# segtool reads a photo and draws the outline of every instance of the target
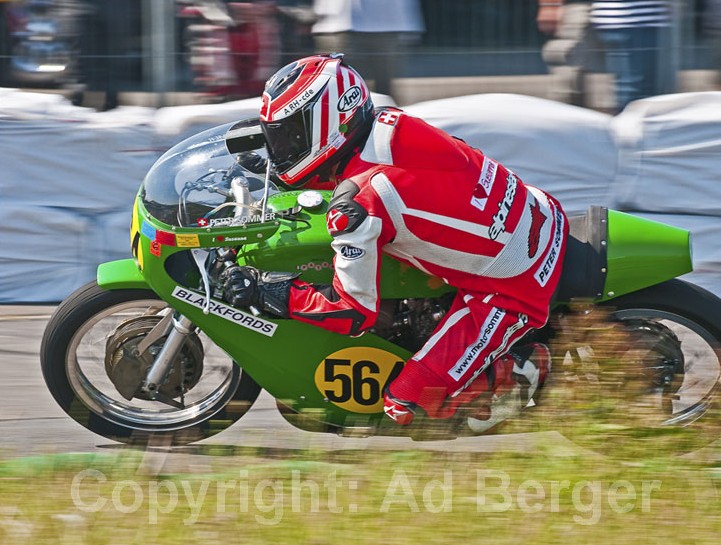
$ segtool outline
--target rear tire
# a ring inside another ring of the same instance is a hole
[[[721,300],[704,289],[680,280],[672,280],[615,299],[599,306],[593,311],[570,318],[571,328],[560,328],[550,390],[555,398],[552,409],[559,410],[562,433],[578,444],[601,453],[627,457],[642,454],[681,454],[698,450],[719,438],[719,400],[721,372]]]
[[[180,445],[204,439],[226,429],[244,415],[256,400],[261,390],[260,386],[235,363],[225,363],[225,377],[220,371],[220,387],[197,401],[194,412],[189,404],[185,410],[150,401],[128,401],[117,393],[105,373],[104,362],[104,337],[112,332],[114,322],[139,315],[153,308],[155,312],[167,306],[150,290],[125,289],[108,291],[91,282],[70,295],[56,310],[45,329],[40,354],[43,377],[52,395],[64,411],[76,421],[91,431],[107,438],[126,443],[146,444],[150,441]],[[94,353],[90,354],[92,335],[97,336]]]

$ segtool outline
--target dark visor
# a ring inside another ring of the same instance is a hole
[[[312,112],[311,103],[290,116],[277,122],[260,122],[265,136],[269,156],[276,168],[277,174],[284,174],[309,154],[311,150],[310,137],[310,116]]]

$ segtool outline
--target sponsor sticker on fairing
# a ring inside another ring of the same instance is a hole
[[[199,238],[197,234],[177,234],[176,237],[177,247],[187,247],[196,248],[200,246]]]
[[[253,214],[245,216],[218,218],[214,218],[207,220],[203,226],[212,228],[217,227],[233,227],[241,225],[245,225],[255,223],[262,223],[275,220],[276,216],[275,212],[266,212],[266,214]]]
[[[153,242],[156,238],[156,229],[151,225],[144,220],[141,225],[141,229],[140,230],[143,236],[144,236]]]
[[[150,242],[150,253],[156,257],[161,257],[162,251],[162,245],[157,241],[155,240]]]
[[[209,309],[210,313],[248,329],[269,337],[273,336],[277,328],[277,324],[257,317],[211,299]],[[206,304],[206,299],[204,295],[182,287],[176,286],[172,293],[172,296],[197,308],[204,309]]]

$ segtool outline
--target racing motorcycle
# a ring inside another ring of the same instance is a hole
[[[235,262],[265,270],[299,273],[305,281],[329,284],[333,275],[331,241],[325,218],[331,193],[327,191],[286,190],[240,167],[237,153],[264,148],[258,122],[246,121],[216,127],[185,140],[166,152],[147,173],[134,202],[130,234],[132,258],[100,264],[96,280],[78,289],[59,305],[47,326],[41,348],[42,371],[49,390],[67,414],[94,433],[123,442],[145,441],[158,436],[175,444],[185,444],[211,436],[231,426],[249,410],[263,388],[276,399],[281,416],[298,429],[355,436],[392,435],[444,439],[495,432],[503,426],[470,426],[463,410],[443,422],[419,417],[408,427],[397,426],[383,415],[382,391],[438,325],[453,299],[453,287],[384,255],[381,276],[381,311],[374,329],[358,337],[344,336],[297,321],[264,316],[256,309],[238,309],[223,303],[219,275]],[[528,341],[547,343],[554,355],[551,377],[581,368],[574,376],[585,379],[603,371],[602,361],[588,356],[603,352],[603,337],[569,335],[566,325],[573,316],[600,316],[604,325],[625,336],[615,359],[636,367],[644,385],[638,395],[652,408],[652,422],[644,421],[645,428],[674,430],[692,428],[713,417],[721,373],[721,301],[711,293],[676,277],[692,271],[690,234],[685,230],[594,205],[584,214],[569,218],[570,232],[562,278],[548,323]],[[612,408],[624,417],[636,405],[623,402]]]

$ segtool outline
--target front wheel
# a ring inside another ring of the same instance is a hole
[[[565,327],[559,327],[558,356],[554,362],[555,385],[562,383],[556,401],[573,416],[562,423],[564,433],[577,443],[601,452],[626,455],[635,451],[679,454],[697,450],[719,438],[719,402],[721,371],[721,301],[708,291],[680,280],[671,280],[610,301],[594,310],[587,308],[566,317]]]
[[[131,400],[120,393],[128,376],[141,376],[132,359],[125,356],[171,309],[150,290],[103,290],[93,281],[76,291],[58,307],[48,323],[43,337],[40,356],[43,375],[50,392],[65,412],[89,430],[108,438],[128,443],[147,443],[151,437],[173,444],[185,444],[208,437],[225,429],[244,415],[259,395],[261,387],[203,334],[191,334],[176,359],[164,387],[163,402],[135,397]],[[164,339],[160,339],[148,350],[156,354]]]

